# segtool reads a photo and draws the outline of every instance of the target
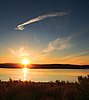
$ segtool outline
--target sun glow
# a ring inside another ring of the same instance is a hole
[[[30,61],[26,58],[25,57],[22,61],[22,64],[25,65],[30,64]]]

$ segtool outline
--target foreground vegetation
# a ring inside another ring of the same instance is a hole
[[[79,76],[78,78],[78,82],[72,83],[63,81],[61,82],[58,80],[57,80],[54,82],[33,82],[29,81],[28,83],[28,81],[22,82],[21,80],[17,81],[9,79],[9,81],[7,82],[0,81],[0,100],[89,100],[89,75],[85,77]]]

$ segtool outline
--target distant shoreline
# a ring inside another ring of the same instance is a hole
[[[78,65],[64,64],[31,64],[27,65],[27,68],[34,69],[89,69],[89,65]],[[22,68],[25,66],[21,64],[11,63],[6,63],[4,64],[0,64],[0,68]]]

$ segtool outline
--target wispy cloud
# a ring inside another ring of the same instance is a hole
[[[50,58],[50,62],[64,64],[77,64],[82,65],[89,64],[89,56],[76,56],[78,57],[68,58],[67,58],[63,60],[62,57],[60,57]]]
[[[71,34],[72,38],[77,39],[75,38],[80,38],[80,36],[85,34],[85,33],[89,31],[89,26],[85,27],[83,27],[72,33]]]
[[[84,56],[79,56],[68,58],[64,60],[60,60],[60,62],[63,62],[71,64],[89,64],[89,56],[86,56],[82,55]]]
[[[8,49],[11,53],[12,54],[17,57],[25,57],[30,55],[30,53],[26,52],[24,48],[25,47],[21,47],[20,49],[16,51],[11,48],[8,48]]]
[[[38,21],[43,20],[43,19],[52,17],[61,16],[67,15],[67,12],[54,12],[47,14],[40,16],[39,16],[35,18],[33,18],[24,23],[21,24],[17,26],[18,27],[14,29],[24,30],[25,29],[24,26]]]
[[[34,41],[35,39],[36,43],[40,43],[40,38],[39,40],[36,34],[34,34]]]
[[[89,60],[88,62],[89,58],[89,51],[80,51],[78,52],[74,53],[76,54],[71,54],[67,56],[62,57],[58,58],[60,57],[51,58],[51,61],[56,63],[60,63],[58,62],[65,64],[89,64]]]
[[[84,57],[89,56],[89,50],[86,51],[76,52],[76,54],[71,54],[67,56],[63,57],[62,57],[60,61],[64,61],[70,59],[82,58],[86,58]]]
[[[68,38],[57,38],[56,40],[49,42],[48,46],[43,50],[44,53],[48,53],[53,51],[56,50],[62,50],[67,48],[70,47],[71,43],[70,45],[70,41],[71,37],[66,37]]]
[[[83,57],[89,54],[89,51],[82,51],[84,52],[79,52],[76,54],[74,54],[63,57],[63,60],[71,58],[78,58],[76,57],[80,58],[78,57]]]
[[[49,54],[41,54],[37,56],[32,59],[32,61],[35,61],[36,59],[36,61],[45,59],[48,55]]]

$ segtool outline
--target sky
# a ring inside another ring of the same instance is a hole
[[[29,59],[31,63],[40,64],[55,64],[53,63],[60,64],[82,64],[84,65],[89,64],[89,0],[1,0],[0,3],[0,63],[20,63],[23,58],[25,58]]]

